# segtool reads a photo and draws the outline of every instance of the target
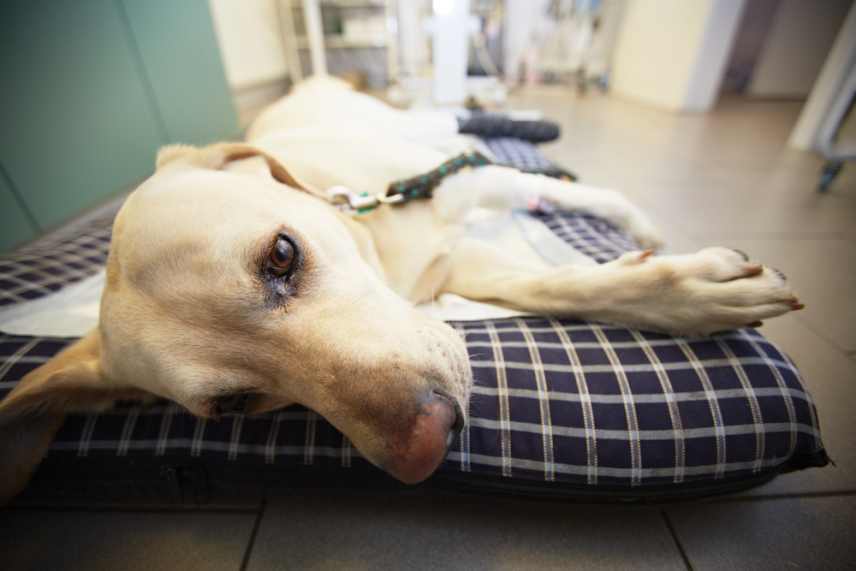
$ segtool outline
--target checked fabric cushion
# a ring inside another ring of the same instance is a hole
[[[558,494],[577,495],[593,491],[643,495],[646,491],[687,490],[706,493],[731,489],[734,483],[761,481],[783,471],[827,464],[816,411],[792,361],[754,329],[743,329],[705,338],[681,338],[580,321],[523,317],[451,324],[466,338],[475,382],[468,423],[436,476],[469,487],[519,491],[535,486]],[[147,407],[128,404],[102,414],[70,416],[49,451],[49,460],[77,463],[184,457],[198,460],[288,470],[299,466],[340,470],[370,468],[344,436],[315,413],[296,407],[256,417],[228,416],[217,423],[193,417],[174,404],[163,402]],[[0,261],[3,304],[33,298],[97,271],[104,262],[113,211],[48,237],[51,249],[38,244]],[[631,239],[604,220],[576,213],[540,214],[541,220],[560,237],[602,263],[636,247]],[[46,361],[73,340],[0,335],[0,396],[8,392],[23,375]]]
[[[577,180],[576,175],[568,171],[545,157],[534,144],[528,141],[510,137],[494,137],[481,139],[493,155],[494,160],[499,164],[511,166],[522,171],[572,180]]]

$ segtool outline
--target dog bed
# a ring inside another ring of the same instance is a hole
[[[475,380],[469,423],[451,449],[446,461],[425,486],[447,486],[465,490],[550,495],[572,498],[638,499],[695,496],[730,491],[761,483],[781,473],[828,463],[814,406],[792,361],[755,329],[746,328],[706,338],[680,338],[588,322],[530,317],[450,323],[465,336]],[[267,483],[393,486],[392,480],[363,460],[345,437],[315,413],[296,406],[253,418],[233,414],[216,423],[193,417],[174,404],[165,402],[145,407],[130,403],[101,414],[69,416],[22,501],[78,498],[119,500],[144,497],[194,504],[216,501],[219,493],[243,485],[258,486]],[[105,263],[114,208],[50,235],[0,261],[0,306],[37,298],[96,272]],[[548,213],[537,215],[558,236],[602,264],[636,247],[632,239],[602,219],[576,213]],[[22,377],[73,341],[66,338],[29,337],[0,334],[0,397]],[[507,139],[490,147],[508,163],[520,162],[519,155],[550,167],[530,144]],[[513,147],[513,154],[500,155],[502,147]]]

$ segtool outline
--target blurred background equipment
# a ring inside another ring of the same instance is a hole
[[[822,170],[818,190],[822,192],[826,192],[842,170],[844,162],[856,160],[856,113],[854,109],[856,102],[856,65],[853,66],[845,83],[837,96],[829,113],[824,122],[818,138],[819,150],[824,157],[826,161]]]
[[[397,74],[397,53],[395,8],[396,0],[278,0],[277,4],[282,28],[282,38],[287,57],[290,75],[296,80],[309,75],[329,73],[337,75],[357,72],[368,87],[379,89],[393,81]]]
[[[331,73],[402,108],[444,107],[465,118],[472,112],[505,113],[518,120],[541,120],[539,109],[513,109],[538,106],[532,96],[546,83],[562,98],[562,109],[576,109],[582,96],[618,98],[670,112],[707,112],[720,102],[768,99],[806,101],[786,142],[793,148],[818,152],[828,160],[819,185],[822,189],[839,187],[841,164],[855,153],[852,74],[856,63],[856,15],[852,0],[480,0],[202,0],[167,1],[93,0],[81,3],[64,0],[12,0],[4,4],[0,61],[5,73],[0,105],[4,128],[0,136],[0,249],[12,249],[136,184],[150,173],[156,148],[170,142],[203,143],[238,137],[260,110],[285,94],[291,85],[312,73]]]

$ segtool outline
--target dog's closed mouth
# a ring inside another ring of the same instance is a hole
[[[212,416],[218,418],[225,414],[243,414],[247,411],[249,402],[257,394],[252,392],[238,392],[224,395],[215,399],[212,409]]]
[[[457,400],[447,393],[443,391],[435,390],[433,392],[436,397],[444,400],[450,404],[454,408],[455,414],[455,419],[452,425],[447,444],[447,446],[450,446],[455,437],[460,433],[464,426],[465,422],[464,420],[465,416],[461,406]]]

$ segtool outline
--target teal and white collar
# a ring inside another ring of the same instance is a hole
[[[351,214],[363,214],[373,210],[382,204],[401,205],[415,199],[429,199],[433,196],[433,192],[442,182],[445,178],[467,168],[476,168],[493,164],[486,156],[477,151],[470,151],[453,157],[427,173],[406,179],[389,183],[386,192],[373,195],[364,192],[358,193],[348,188],[341,186],[332,187],[328,192],[329,201],[340,209]]]

